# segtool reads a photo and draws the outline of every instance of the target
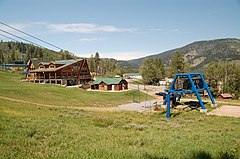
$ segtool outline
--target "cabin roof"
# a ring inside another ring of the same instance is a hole
[[[232,95],[228,93],[225,93],[218,95],[221,96],[224,98],[232,98]]]
[[[98,78],[92,83],[95,84],[99,84],[103,82],[108,85],[114,84],[118,84],[123,80],[125,79],[122,78]]]
[[[56,71],[63,68],[75,63],[80,61],[84,59],[73,59],[71,60],[60,60],[56,61],[42,62],[38,60],[39,61],[35,60],[34,59],[33,65],[35,62],[36,66],[34,64],[35,69],[36,68],[35,70],[31,70],[31,72],[49,72]],[[55,68],[44,68],[38,69],[38,66],[37,68],[38,64],[40,64],[41,63],[45,65],[46,63],[50,64],[48,63],[52,63],[50,62],[57,64],[62,64],[62,66]]]

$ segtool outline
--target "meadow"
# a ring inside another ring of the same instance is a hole
[[[82,89],[76,88],[66,88],[59,85],[44,84],[23,82],[22,83],[21,78],[24,78],[24,75],[19,74],[15,73],[11,73],[0,70],[0,96],[21,100],[31,102],[44,104],[49,105],[66,107],[82,107],[86,106],[95,107],[111,107],[131,102],[137,97],[142,101],[146,99],[154,99],[154,98],[141,92],[134,90],[127,91],[121,92],[106,92],[86,91]]]
[[[118,158],[123,159],[168,159],[177,158],[188,159],[192,158],[199,159],[235,159],[240,158],[240,118],[210,116],[200,113],[198,109],[173,112],[171,119],[166,119],[164,110],[156,113],[120,112],[96,111],[89,111],[77,109],[70,109],[62,107],[68,105],[87,106],[91,106],[95,105],[100,107],[104,106],[107,107],[118,104],[118,102],[126,102],[131,101],[131,91],[113,94],[81,91],[79,88],[64,88],[59,86],[25,83],[18,81],[21,75],[8,73],[0,71],[0,95],[17,99],[22,99],[35,102],[40,102],[55,106],[57,107],[47,107],[35,105],[28,103],[14,102],[7,99],[0,99],[0,158],[72,158],[95,159],[103,158],[106,159]],[[97,101],[101,98],[106,98],[110,100],[111,105],[105,101]],[[91,97],[93,98],[87,103],[81,102]],[[35,99],[34,95],[40,96],[40,99]],[[40,95],[49,91],[51,92],[46,95]],[[121,97],[122,101],[116,98]],[[61,101],[54,101],[58,99]]]

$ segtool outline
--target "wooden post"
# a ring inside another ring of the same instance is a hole
[[[57,80],[56,71],[55,74],[55,84],[57,84]]]
[[[49,82],[51,85],[51,73],[49,73]]]

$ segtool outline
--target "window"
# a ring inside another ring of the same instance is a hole
[[[77,70],[78,69],[78,65],[77,64],[73,66],[73,70]]]
[[[77,72],[74,72],[73,76],[74,75],[75,78],[77,76]]]
[[[58,72],[56,74],[58,80],[60,77],[60,73]]]
[[[41,69],[45,68],[44,65],[39,65],[39,69]]]
[[[50,68],[54,68],[56,67],[52,64],[48,67]]]
[[[88,70],[80,70],[80,75],[89,75],[89,74]]]
[[[66,73],[64,71],[62,74],[62,78],[65,78],[66,77]]]

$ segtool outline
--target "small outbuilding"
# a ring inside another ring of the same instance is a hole
[[[123,78],[128,79],[142,79],[142,75],[138,73],[125,73],[124,75],[123,73]]]
[[[229,100],[233,99],[232,95],[228,93],[222,93],[224,94],[219,94],[218,97],[220,99],[231,99]]]
[[[98,78],[94,81],[93,82],[91,86],[91,89],[94,90],[110,91],[114,91],[127,90],[128,88],[128,83],[125,79],[121,78]]]

